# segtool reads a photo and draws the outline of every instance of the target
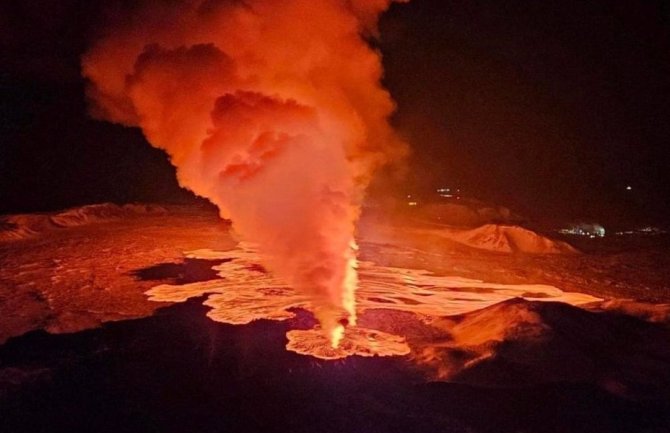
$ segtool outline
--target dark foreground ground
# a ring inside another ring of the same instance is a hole
[[[314,319],[306,311],[283,323],[260,320],[244,326],[231,326],[209,320],[202,298],[172,305],[148,301],[145,291],[161,283],[180,284],[215,279],[217,260],[184,259],[184,251],[207,248],[225,252],[237,243],[214,213],[188,209],[127,211],[104,205],[60,214],[56,225],[31,214],[7,222],[3,232],[15,237],[0,243],[0,433],[41,432],[338,432],[599,433],[670,432],[670,333],[667,303],[670,299],[667,273],[670,244],[667,237],[644,238],[640,241],[590,242],[577,246],[584,254],[558,255],[500,254],[469,249],[429,232],[416,232],[400,227],[382,230],[375,226],[362,229],[361,258],[385,265],[429,270],[436,273],[510,284],[543,283],[608,299],[628,298],[649,303],[587,310],[560,304],[511,300],[462,317],[435,321],[430,328],[397,312],[362,316],[362,322],[386,318],[380,330],[393,333],[404,325],[414,352],[409,357],[365,358],[355,356],[337,361],[324,361],[285,350],[287,330],[312,328]],[[434,366],[461,369],[457,382],[437,382],[425,369]],[[493,353],[472,364],[472,358]],[[492,340],[476,343],[485,334]]]
[[[670,402],[623,399],[589,385],[564,383],[511,389],[475,387],[448,383],[427,383],[404,358],[351,358],[335,362],[321,361],[284,350],[286,329],[307,326],[312,319],[305,313],[286,323],[262,321],[240,327],[225,325],[207,319],[201,298],[161,309],[152,317],[104,324],[101,328],[56,336],[39,330],[12,339],[0,348],[0,364],[4,386],[0,393],[0,432],[431,432],[670,432]]]

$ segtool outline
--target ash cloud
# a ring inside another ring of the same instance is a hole
[[[407,148],[387,122],[395,107],[390,95],[381,85],[382,69],[380,56],[363,38],[376,34],[377,16],[387,8],[392,0],[286,0],[212,1],[188,0],[179,2],[147,2],[131,12],[118,14],[82,59],[82,73],[89,81],[90,113],[95,117],[128,126],[140,127],[151,145],[166,151],[177,168],[178,183],[217,205],[223,218],[230,219],[242,239],[258,244],[267,267],[309,297],[324,330],[334,337],[342,318],[355,322],[354,291],[356,283],[354,231],[365,189],[378,168],[403,157]]]

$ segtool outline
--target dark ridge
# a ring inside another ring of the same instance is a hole
[[[576,433],[668,431],[670,404],[666,401],[631,401],[604,392],[588,384],[560,383],[522,388],[488,388],[445,383],[424,384],[404,358],[351,358],[335,362],[322,361],[285,351],[285,332],[297,323],[260,320],[246,326],[230,326],[208,320],[201,298],[161,309],[153,317],[106,324],[97,329],[62,335],[51,335],[39,330],[13,339],[0,348],[0,432],[66,432],[85,431],[108,432],[362,432],[565,432]]]

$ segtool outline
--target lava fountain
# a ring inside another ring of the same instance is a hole
[[[377,18],[393,0],[249,0],[245,1],[185,0],[139,3],[130,11],[114,11],[82,60],[82,73],[89,81],[90,112],[94,117],[132,127],[140,127],[151,145],[166,151],[177,170],[179,184],[217,205],[222,218],[230,219],[240,238],[258,245],[265,266],[309,298],[314,312],[335,348],[347,324],[355,322],[356,255],[354,232],[364,192],[377,168],[404,156],[406,147],[387,122],[395,106],[388,92],[379,84],[383,73],[379,54],[364,39],[376,35]]]

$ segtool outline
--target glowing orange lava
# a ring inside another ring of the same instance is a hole
[[[422,321],[429,323],[441,318],[476,311],[517,297],[537,301],[550,301],[581,305],[601,300],[586,294],[565,292],[553,286],[538,284],[499,284],[458,277],[438,276],[423,270],[379,266],[369,262],[358,262],[357,308],[359,313],[372,310],[388,310],[412,313]],[[206,315],[216,321],[233,324],[246,324],[258,319],[285,320],[295,317],[294,309],[299,308],[314,311],[313,299],[302,292],[291,287],[278,277],[262,269],[257,251],[250,244],[241,244],[238,249],[225,252],[202,250],[187,253],[187,257],[229,260],[213,268],[219,272],[220,279],[181,285],[159,285],[148,291],[149,299],[156,301],[182,302],[189,298],[210,294],[204,304],[212,308]],[[322,327],[307,330],[293,330],[288,332],[287,350],[324,359],[337,359],[353,355],[368,356],[390,356],[405,355],[411,352],[403,336],[386,333],[373,329],[359,327],[350,321],[347,326],[338,323],[324,334]]]

